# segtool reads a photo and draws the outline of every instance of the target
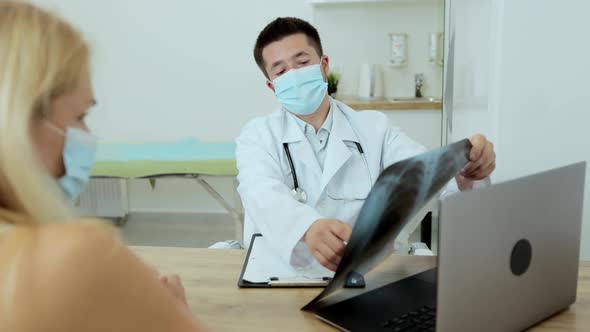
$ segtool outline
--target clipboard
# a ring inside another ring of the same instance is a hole
[[[282,261],[275,251],[271,250],[261,234],[254,234],[251,239],[247,254],[238,282],[238,288],[302,288],[309,287],[314,288],[325,287],[331,282],[333,273],[329,275],[320,276],[317,271],[309,275],[303,275],[290,266],[288,263]],[[253,276],[253,281],[247,280]]]

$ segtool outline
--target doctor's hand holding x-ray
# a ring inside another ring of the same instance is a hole
[[[304,239],[318,262],[330,270],[335,271],[343,255],[346,243],[349,239],[352,233],[352,226],[336,219],[320,219],[313,223],[305,234]],[[457,183],[461,191],[471,189],[475,180],[482,180],[489,176],[495,168],[495,156],[492,143],[486,140],[485,136],[477,134],[473,136],[470,140],[473,146],[469,156],[470,162],[461,173],[456,176]]]
[[[297,268],[309,266],[315,260],[328,270],[336,270],[363,202],[381,171],[393,163],[416,155],[425,151],[424,147],[413,141],[397,128],[388,127],[384,114],[370,111],[357,112],[328,96],[326,79],[329,69],[329,59],[323,52],[317,30],[307,22],[292,18],[279,18],[268,25],[259,35],[254,52],[256,62],[267,78],[266,84],[275,94],[282,107],[279,111],[251,121],[243,130],[237,141],[237,155],[239,188],[246,214],[244,240],[248,241],[251,234],[261,232],[281,256]],[[472,148],[468,164],[447,187],[448,192],[471,189],[476,181],[485,179],[495,170],[495,155],[493,145],[482,134],[471,137]]]

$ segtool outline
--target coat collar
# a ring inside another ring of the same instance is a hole
[[[295,116],[285,111],[283,119],[284,133],[282,143],[296,143],[291,150],[293,157],[307,162],[305,164],[312,168],[321,175],[321,182],[319,185],[319,192],[323,192],[327,185],[344,164],[351,158],[352,154],[351,149],[345,142],[360,142],[345,112],[348,111],[347,106],[330,98],[332,117],[332,128],[327,148],[327,152],[323,173],[320,168],[313,150],[306,137],[300,125],[298,124]]]
[[[332,124],[330,132],[330,140],[335,140],[334,135],[341,140],[346,141],[359,142],[358,138],[351,126],[350,122],[342,109],[345,105],[339,103],[330,97]],[[292,114],[282,109],[283,115],[283,123],[284,133],[282,139],[282,143],[292,143],[307,139],[295,115]]]

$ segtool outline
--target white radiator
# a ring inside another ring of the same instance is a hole
[[[120,179],[105,179],[99,178],[97,179],[91,179],[86,189],[81,195],[78,204],[76,204],[76,208],[78,215],[83,216],[109,218],[126,218],[129,212],[126,180]]]

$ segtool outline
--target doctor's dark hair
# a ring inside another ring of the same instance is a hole
[[[265,64],[262,54],[265,47],[274,42],[279,41],[286,37],[301,33],[306,35],[309,43],[316,51],[319,56],[323,56],[323,50],[320,37],[318,31],[309,23],[301,19],[293,17],[279,17],[267,25],[260,33],[256,41],[254,52],[254,57],[257,64],[268,79],[268,74],[265,69]]]

